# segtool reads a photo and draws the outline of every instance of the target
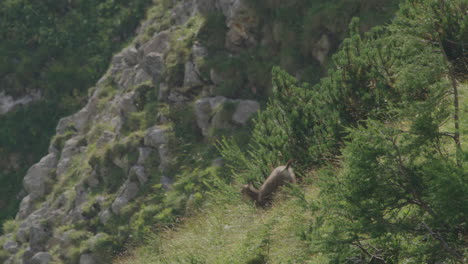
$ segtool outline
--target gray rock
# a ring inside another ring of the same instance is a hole
[[[28,241],[29,237],[29,226],[25,226],[23,222],[18,229],[17,233],[16,234],[16,238],[19,242],[24,243],[26,243]]]
[[[30,247],[28,247],[24,252],[22,256],[22,263],[25,264],[32,264],[31,259],[32,261],[32,258],[35,254],[36,252]]]
[[[98,176],[96,171],[93,170],[90,174],[86,181],[89,186],[89,187],[94,188],[98,187],[100,183]]]
[[[233,7],[236,3],[239,0],[218,0],[217,3],[219,8],[227,18],[228,19],[230,19],[232,16],[232,11]]]
[[[15,241],[11,240],[7,240],[3,245],[3,249],[9,253],[12,254],[14,254],[18,252],[18,243]]]
[[[79,264],[97,264],[97,263],[93,255],[91,254],[84,254],[80,256],[80,259]]]
[[[314,46],[312,52],[313,57],[317,59],[321,64],[323,64],[331,48],[331,44],[329,38],[327,34],[323,34],[321,37]]]
[[[252,115],[253,114],[260,110],[260,105],[257,101],[251,100],[240,100],[236,109],[232,117],[233,121],[241,125],[245,125],[249,119]]]
[[[160,101],[162,102],[167,100],[169,95],[170,90],[168,85],[164,83],[160,83],[158,93],[158,101]]]
[[[41,198],[47,193],[51,178],[50,175],[52,169],[56,167],[57,161],[57,154],[51,153],[44,157],[37,163],[30,168],[27,173],[23,180],[23,184],[25,189],[29,194],[29,200],[35,200]]]
[[[152,81],[152,76],[145,71],[144,69],[137,66],[136,72],[134,76],[133,81],[129,83],[126,87],[126,88],[130,88],[135,87],[141,84]]]
[[[118,167],[125,171],[127,171],[129,164],[128,156],[122,155],[124,156],[114,156],[112,159],[112,163]]]
[[[30,246],[34,249],[38,248],[41,249],[44,247],[46,242],[51,236],[50,230],[49,230],[45,227],[42,225],[35,223],[30,229],[29,242]]]
[[[203,15],[206,15],[216,11],[216,0],[194,0],[194,11],[199,13]]]
[[[144,68],[146,72],[151,75],[152,79],[153,82],[156,83],[160,82],[163,74],[165,70],[165,64],[163,55],[159,53],[153,52],[151,52],[145,56],[143,61],[142,64],[143,70]]]
[[[23,198],[20,204],[19,210],[16,216],[16,220],[20,220],[25,218],[34,211],[35,207],[35,203],[34,202],[31,198],[31,195],[27,195],[27,196]]]
[[[195,42],[193,46],[192,47],[192,54],[195,61],[195,64],[197,64],[196,62],[198,58],[203,58],[208,56],[208,49],[200,44],[199,42]],[[204,0],[200,0],[198,1],[202,1]]]
[[[123,57],[123,62],[127,64],[129,66],[133,66],[139,63],[139,53],[140,53],[136,48],[131,46],[131,47],[126,48],[122,53]]]
[[[131,68],[126,68],[121,71],[121,74],[116,76],[116,80],[120,87],[124,88],[125,89],[130,89],[146,82],[148,82],[152,81],[152,79],[151,75],[147,73],[143,67],[144,66],[137,65]]]
[[[74,204],[76,208],[87,201],[87,197],[88,195],[85,189],[83,184],[78,184],[74,186],[75,195],[75,199]]]
[[[199,75],[195,67],[195,65],[192,61],[188,61],[185,65],[184,82],[184,86],[187,87],[194,87],[201,86],[204,84]]]
[[[194,8],[193,1],[180,1],[176,6],[172,8],[171,13],[171,20],[177,25],[179,25],[184,23],[192,16],[194,12]]]
[[[173,180],[173,179],[166,176],[162,176],[161,179],[161,183],[162,187],[166,190],[169,190],[171,187],[174,181]]]
[[[253,46],[257,43],[256,37],[256,33],[259,22],[259,18],[254,10],[249,7],[240,0],[220,0],[219,3],[226,17],[226,23],[229,29],[226,35],[225,46],[228,51],[238,52]]]
[[[251,100],[237,100],[227,99],[224,97],[218,96],[216,97],[208,97],[199,99],[195,103],[195,113],[198,127],[201,129],[204,136],[209,136],[210,130],[213,129],[228,129],[232,128],[231,120],[234,124],[245,125],[251,116],[260,109],[260,105],[258,102]],[[224,103],[237,104],[236,109],[231,113],[223,109]],[[232,115],[231,119],[226,119],[226,115]]]
[[[137,109],[135,105],[135,99],[138,95],[136,92],[132,91],[119,96],[117,96],[113,102],[114,105],[118,106],[119,109],[120,107],[119,115],[123,114],[128,115],[129,113],[137,111]],[[113,113],[116,114],[118,113]]]
[[[144,185],[148,180],[148,177],[145,172],[145,168],[144,167],[140,165],[135,165],[137,166],[133,166],[130,170],[130,177],[132,177],[136,176],[137,180],[139,181],[140,185]]]
[[[52,260],[52,256],[50,253],[46,252],[37,252],[32,258],[31,264],[47,264],[51,262]]]
[[[104,131],[98,139],[96,143],[96,147],[101,148],[99,147],[103,147],[106,144],[112,141],[116,136],[116,134],[110,131]]]
[[[3,264],[15,264],[15,258],[16,257],[12,256],[8,258]]]
[[[165,172],[166,172],[170,164],[171,156],[170,150],[168,144],[163,144],[159,146],[158,151],[159,156],[160,160],[159,170],[164,173]]]
[[[39,91],[34,91],[29,94],[26,95],[18,98],[13,98],[12,96],[8,95],[3,91],[1,91],[0,94],[0,115],[3,115],[14,109],[17,106],[22,105],[26,105],[34,101],[39,101],[42,97],[41,92]]]
[[[70,167],[72,159],[76,154],[80,152],[78,145],[79,140],[78,137],[74,137],[66,141],[61,154],[60,159],[57,165],[56,171],[57,177],[61,177],[67,170]]]
[[[152,149],[148,147],[142,147],[138,148],[139,155],[138,156],[137,164],[140,165],[144,165],[146,161],[151,154],[152,153]]]
[[[168,99],[169,101],[177,103],[189,101],[190,99],[190,98],[181,93],[177,91],[171,91],[168,97]]]
[[[214,159],[212,162],[211,166],[216,167],[220,167],[224,166],[225,163],[223,158],[221,157]]]
[[[204,136],[208,136],[209,132],[210,125],[212,120],[213,112],[216,108],[220,107],[227,100],[225,97],[217,96],[218,97],[202,98],[195,102],[195,113],[198,127],[201,129]]]
[[[170,39],[171,37],[168,31],[164,31],[159,33],[152,37],[152,39],[145,43],[142,47],[143,52],[145,55],[153,52],[156,53],[163,54],[167,52],[170,47]]]
[[[88,104],[78,112],[70,116],[60,119],[56,129],[57,134],[61,134],[65,133],[70,126],[75,128],[77,131],[81,132],[85,127],[88,124],[89,118],[95,114],[97,106],[99,100],[98,93],[95,93],[92,98],[88,99]]]
[[[210,78],[212,82],[216,85],[220,85],[224,82],[224,78],[219,74],[217,72],[215,69],[211,69],[210,72]]]
[[[39,251],[45,246],[45,242],[51,237],[51,230],[47,227],[48,225],[49,217],[58,217],[55,215],[53,215],[49,208],[49,203],[45,201],[40,208],[29,215],[21,223],[16,234],[16,238],[18,242],[24,243],[29,242],[30,247],[35,250]]]
[[[146,134],[144,138],[144,142],[145,146],[149,146],[154,148],[158,148],[160,144],[167,144],[168,142],[167,129],[159,126],[155,126],[153,127],[148,129]]]
[[[106,225],[111,218],[112,216],[112,212],[108,209],[105,210],[100,212],[98,216],[101,223],[101,224]]]
[[[115,214],[119,214],[122,208],[128,204],[131,200],[136,197],[139,190],[138,184],[134,182],[131,182],[127,181],[121,189],[118,196],[114,201],[112,204],[112,210]]]

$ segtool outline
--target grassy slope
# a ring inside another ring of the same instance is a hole
[[[313,216],[300,205],[298,199],[287,195],[284,191],[277,198],[273,206],[268,209],[255,208],[251,203],[242,201],[240,196],[228,201],[211,201],[196,213],[184,220],[180,226],[162,232],[149,238],[147,245],[133,250],[130,255],[121,258],[115,261],[119,264],[133,263],[138,264],[161,263],[321,263],[325,261],[322,256],[309,254],[308,246],[300,236],[308,228],[308,224]],[[314,199],[319,192],[314,186],[303,186],[308,200]]]
[[[259,209],[241,199],[240,195],[235,195],[236,187],[229,186],[227,192],[218,192],[201,208],[197,212],[183,220],[174,228],[165,230],[157,234],[150,235],[146,245],[133,248],[124,256],[117,259],[114,263],[121,264],[191,263],[328,263],[327,257],[314,252],[302,237],[310,227],[310,223],[314,216],[311,210],[305,210],[299,197],[288,195],[286,190],[277,196],[272,208],[266,209]],[[468,141],[468,119],[463,117],[468,117],[468,82],[459,83],[460,97],[460,107],[462,142]],[[304,192],[305,197],[309,204],[318,196],[319,190],[314,184],[315,178],[313,174],[309,174],[300,187]],[[453,123],[449,122],[443,127],[448,131],[453,131]],[[452,152],[456,151],[451,146],[453,142],[449,142],[448,149]]]

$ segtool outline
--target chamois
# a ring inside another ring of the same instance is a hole
[[[288,182],[296,184],[296,178],[294,172],[290,166],[293,160],[289,160],[286,165],[275,168],[262,185],[258,190],[254,188],[252,184],[247,184],[242,187],[242,193],[247,196],[254,200],[257,205],[264,206],[272,199],[272,195],[280,186],[284,185]]]

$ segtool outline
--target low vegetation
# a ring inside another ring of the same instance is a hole
[[[463,147],[468,137],[467,115],[468,107],[467,58],[465,48],[468,35],[466,13],[467,7],[464,1],[417,0],[404,2],[391,24],[373,29],[365,35],[359,33],[359,23],[356,19],[350,24],[351,33],[334,56],[328,75],[315,85],[302,83],[278,68],[273,69],[273,95],[264,111],[256,118],[250,143],[240,148],[235,140],[225,139],[218,146],[230,170],[211,178],[204,193],[208,195],[206,201],[167,231],[160,227],[148,239],[146,245],[133,248],[124,256],[116,259],[117,263],[403,263],[465,263],[468,246],[466,240],[468,157]],[[259,186],[274,167],[285,162],[292,157],[301,185],[283,189],[270,208],[264,210],[241,200],[240,185],[249,182]]]

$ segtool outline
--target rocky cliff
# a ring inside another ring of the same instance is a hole
[[[313,81],[322,75],[332,53],[338,46],[345,33],[351,17],[357,15],[367,16],[363,24],[365,28],[382,21],[378,14],[388,13],[391,1],[336,1],[332,4],[323,1],[312,7],[304,1],[265,1],[261,4],[254,1],[226,0],[170,0],[157,2],[148,12],[147,18],[138,29],[138,35],[129,46],[114,56],[108,71],[90,90],[87,105],[76,113],[60,120],[47,155],[29,169],[23,180],[25,194],[15,220],[5,223],[5,235],[0,238],[1,245],[0,258],[5,264],[20,263],[109,263],[112,256],[123,249],[126,243],[144,236],[148,228],[167,225],[203,198],[202,188],[204,179],[222,172],[222,164],[213,145],[221,136],[232,136],[248,141],[248,123],[265,101],[270,91],[270,70],[272,65],[280,65],[304,81]]]

